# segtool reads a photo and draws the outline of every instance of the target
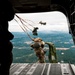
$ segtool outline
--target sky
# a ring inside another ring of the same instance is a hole
[[[52,31],[63,31],[68,32],[69,30],[68,29],[68,25],[66,16],[62,13],[57,11],[52,11],[54,12],[49,12],[35,13],[16,13],[16,15],[17,15],[23,19],[24,19],[26,23],[24,24],[26,25],[30,28],[32,29],[33,28],[29,25],[35,26],[33,27],[37,27],[40,29],[37,31],[47,31],[45,32]],[[12,32],[23,32],[22,28],[18,25],[21,24],[19,25],[24,26],[22,24],[16,16],[15,15],[13,20],[9,22],[9,31]],[[42,25],[38,23],[41,22],[39,21],[46,22],[46,25]],[[15,18],[19,23],[19,24],[14,20]]]

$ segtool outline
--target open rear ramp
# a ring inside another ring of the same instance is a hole
[[[75,75],[75,65],[66,63],[59,64],[57,63],[43,63],[45,64],[37,63],[13,63],[11,66],[10,71],[10,75]]]

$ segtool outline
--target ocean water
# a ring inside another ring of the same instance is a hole
[[[46,42],[50,42],[54,43],[54,46],[55,44],[57,54],[58,62],[63,63],[61,62],[68,63],[75,63],[75,46],[73,42],[72,37],[69,33],[65,32],[57,32],[43,33],[41,32],[37,35],[39,36],[35,36],[31,35],[33,38],[40,37],[41,38]],[[14,38],[11,42],[13,43],[13,63],[33,63],[37,62],[38,58],[37,58],[35,53],[34,50],[29,46],[34,42],[27,36],[28,35],[23,32],[11,32],[14,34]],[[48,64],[49,62],[47,57],[48,57],[48,47],[46,44],[44,50],[47,50],[47,51],[45,59]]]

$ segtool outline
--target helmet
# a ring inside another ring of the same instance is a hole
[[[33,48],[37,48],[41,47],[41,44],[39,42],[35,42],[33,46]]]

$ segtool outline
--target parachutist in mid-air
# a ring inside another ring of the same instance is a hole
[[[35,27],[32,32],[34,36],[35,35],[38,35],[37,32],[38,27]]]
[[[44,22],[40,21],[39,24],[44,25],[46,25],[46,22]]]

